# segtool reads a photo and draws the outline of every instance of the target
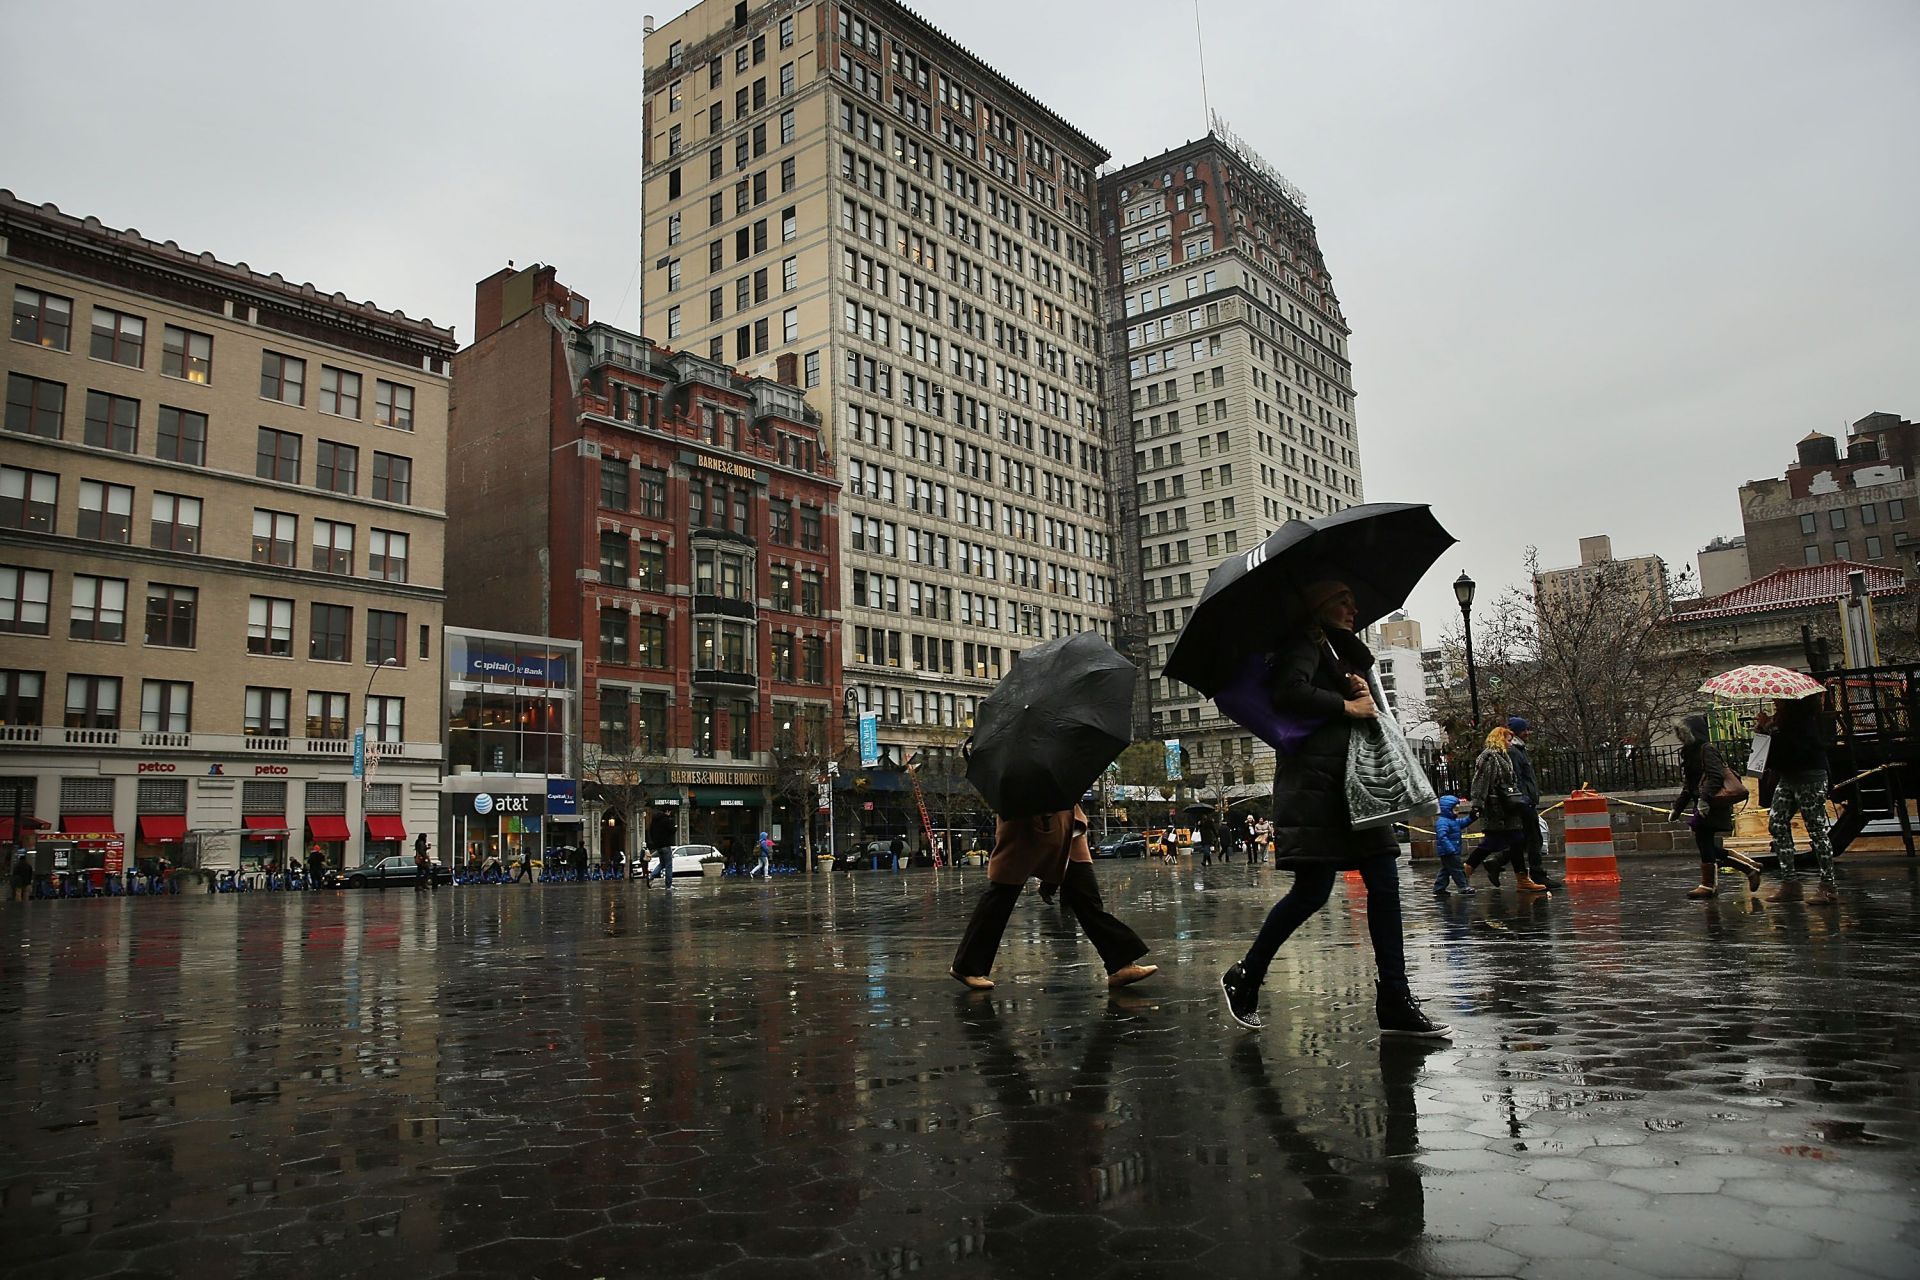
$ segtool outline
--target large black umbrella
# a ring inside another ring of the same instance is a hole
[[[1440,526],[1426,504],[1378,503],[1354,506],[1311,521],[1290,520],[1251,551],[1237,554],[1216,566],[1168,658],[1164,673],[1212,696],[1231,680],[1249,653],[1270,649],[1291,620],[1288,614],[1300,588],[1320,579],[1338,579],[1353,589],[1358,609],[1357,625],[1364,627],[1401,607],[1414,586],[1455,539]]]
[[[1013,668],[978,707],[968,756],[967,779],[1001,817],[1023,817],[1071,808],[1131,741],[1131,718],[1137,670],[1094,632],[1047,642],[1021,654]]]

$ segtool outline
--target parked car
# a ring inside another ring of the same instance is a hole
[[[323,885],[329,888],[349,888],[413,886],[419,876],[411,855],[394,855],[367,866],[331,869],[324,874]],[[429,872],[435,883],[451,884],[452,872],[436,860],[430,863]]]
[[[673,846],[669,852],[674,877],[702,875],[702,862],[708,859],[721,857],[720,850],[709,844],[687,844]],[[657,875],[661,873],[662,859],[658,854],[649,855],[648,868],[650,874]]]
[[[1137,835],[1126,835],[1107,841],[1094,850],[1094,856],[1101,858],[1140,858],[1146,856],[1147,849],[1145,839]]]
[[[871,840],[840,850],[835,867],[840,870],[866,870],[876,868],[889,869],[893,866],[891,840]]]

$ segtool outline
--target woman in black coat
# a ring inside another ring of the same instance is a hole
[[[1758,863],[1742,854],[1730,852],[1721,845],[1722,838],[1734,830],[1733,810],[1745,796],[1723,801],[1715,799],[1730,768],[1711,741],[1706,717],[1698,713],[1686,717],[1676,727],[1682,743],[1683,786],[1671,809],[1670,819],[1677,821],[1688,811],[1700,862],[1701,883],[1687,894],[1694,899],[1711,898],[1715,895],[1718,866],[1732,865],[1747,876],[1750,891],[1758,892],[1763,874]]]
[[[1345,795],[1349,740],[1355,723],[1378,717],[1365,676],[1375,660],[1354,632],[1357,615],[1354,594],[1343,582],[1322,581],[1305,588],[1295,636],[1274,654],[1269,685],[1273,708],[1284,719],[1311,730],[1292,753],[1278,753],[1272,797],[1274,864],[1295,873],[1293,887],[1272,909],[1242,961],[1225,972],[1221,982],[1231,1015],[1244,1026],[1259,1027],[1258,992],[1272,959],[1287,938],[1327,902],[1338,871],[1358,870],[1366,885],[1368,926],[1378,970],[1377,1014],[1383,1034],[1443,1039],[1449,1029],[1426,1018],[1407,985],[1397,865],[1399,847],[1389,826],[1354,830]]]

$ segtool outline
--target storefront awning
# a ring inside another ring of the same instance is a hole
[[[69,835],[108,835],[117,833],[112,815],[72,815],[62,814],[60,830]]]
[[[284,840],[291,834],[284,816],[274,815],[242,815],[243,826],[247,832],[247,840]]]
[[[753,787],[715,786],[697,786],[691,788],[693,804],[699,807],[744,807],[757,808],[766,801],[764,789]]]
[[[322,842],[344,842],[350,839],[350,831],[345,817],[337,815],[308,815],[306,823],[311,840]]]
[[[23,834],[49,829],[50,823],[34,817],[26,816],[21,819],[20,827]],[[14,818],[10,814],[0,818],[0,841],[11,841],[16,839]]]
[[[369,839],[376,841],[395,841],[404,842],[408,837],[401,818],[396,815],[368,815],[365,820]]]
[[[142,840],[157,843],[183,843],[186,832],[186,817],[182,815],[158,815],[154,816],[142,816],[138,819],[139,835]]]

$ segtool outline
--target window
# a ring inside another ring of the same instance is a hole
[[[331,366],[322,365],[317,408],[322,412],[355,419],[360,417],[361,375]]]
[[[791,501],[783,498],[768,498],[768,538],[770,542],[782,545],[793,545],[793,509]]]
[[[138,400],[89,389],[83,439],[87,445],[129,453],[137,452]]]
[[[683,133],[681,125],[677,123],[670,126],[668,133],[668,142],[667,151],[669,156],[676,156],[681,153],[683,141]],[[677,198],[679,182],[679,170],[675,168],[670,175],[669,198]]]
[[[796,161],[792,156],[782,159],[780,166],[780,189],[782,193],[790,191],[796,183]]]
[[[1845,509],[1834,509],[1829,512],[1829,527],[1833,530],[1844,530],[1847,526],[1846,513]]]
[[[72,319],[72,299],[21,286],[15,286],[11,334],[13,339],[60,351],[69,351]]]
[[[411,461],[405,457],[376,452],[373,461],[373,475],[371,496],[375,499],[400,504],[409,504],[411,495]]]
[[[0,725],[15,725],[38,726],[44,722],[44,673],[36,671],[0,670]]]
[[[350,662],[351,644],[351,609],[343,605],[316,602],[311,606],[309,658],[314,661]]]
[[[145,642],[148,646],[190,648],[195,646],[197,619],[197,588],[150,582],[147,588],[145,630]]]
[[[291,691],[287,689],[255,687],[246,687],[244,699],[244,731],[247,736],[285,737],[289,735],[289,714]]]
[[[731,699],[729,705],[730,751],[734,759],[747,759],[752,753],[753,703],[744,699]]]
[[[710,759],[715,755],[714,734],[715,704],[713,697],[697,696],[691,699],[692,723],[692,739],[691,748],[693,756]]]
[[[157,458],[198,466],[204,464],[208,420],[206,415],[162,404],[158,412],[158,431],[156,453]]]
[[[617,531],[602,531],[599,536],[599,571],[601,582],[622,587],[626,584],[628,576],[630,542],[625,534]]]
[[[635,589],[662,593],[667,589],[665,544],[647,539],[636,544],[632,547],[633,561],[632,577]]]
[[[797,308],[787,308],[782,312],[783,330],[783,342],[790,344],[796,340],[798,323],[797,318]]]
[[[256,475],[261,478],[287,483],[298,483],[302,437],[297,434],[263,426],[257,430]]]
[[[0,528],[26,531],[31,533],[48,534],[53,533],[57,507],[58,475],[7,466],[0,468]]]
[[[132,487],[82,479],[79,488],[77,535],[82,538],[124,544],[131,544],[131,511],[133,492]]]
[[[266,350],[262,354],[261,387],[260,393],[263,398],[298,406],[304,405],[305,360]]]
[[[1904,520],[1904,499],[1898,498],[1892,498],[1887,501],[1887,519],[1892,522],[1898,522]]]
[[[798,279],[798,261],[797,256],[789,256],[782,261],[782,292],[791,291],[797,287]]]
[[[600,470],[600,504],[603,508],[625,512],[629,507],[629,469],[625,461],[603,457]]]
[[[667,668],[669,655],[665,618],[649,614],[634,619],[633,665],[646,669],[663,670]]]
[[[1877,560],[1881,558],[1883,553],[1883,545],[1880,536],[1867,536],[1866,541],[1866,554],[1868,559]]]
[[[367,610],[366,662],[370,665],[380,665],[391,659],[398,665],[405,666],[404,636],[406,628],[406,614],[380,610]]]
[[[353,573],[354,526],[346,523],[317,518],[313,521],[312,566],[315,571],[343,575]]]
[[[677,338],[681,336],[682,330],[682,309],[678,304],[668,309],[668,338]]]
[[[315,486],[323,490],[349,494],[356,492],[358,448],[321,439],[317,446]]]
[[[805,354],[804,361],[804,375],[803,380],[805,388],[813,388],[819,386],[821,374],[821,360],[819,351],[813,351]]]
[[[778,27],[778,40],[780,48],[784,49],[793,46],[795,35],[795,24],[793,15],[788,15],[780,19]]]
[[[616,756],[625,756],[630,748],[629,720],[630,712],[628,690],[623,687],[603,684],[599,691],[599,744],[604,753]]]
[[[796,63],[789,62],[782,65],[779,72],[779,91],[781,97],[791,94],[796,86]]]
[[[366,699],[366,721],[367,736],[370,741],[398,743],[404,741],[404,699],[400,697],[374,695]]]
[[[817,550],[822,549],[821,512],[819,507],[803,504],[800,508],[800,544],[804,549]]]
[[[790,144],[796,139],[796,114],[794,110],[789,109],[782,112],[779,117],[779,137],[781,145]],[[788,90],[783,85],[783,92]]]
[[[599,660],[604,663],[619,666],[629,665],[630,616],[623,607],[602,607],[599,614]]]
[[[67,677],[65,717],[64,726],[71,729],[117,729],[119,725],[119,709],[121,681],[118,677],[75,674]]]
[[[294,602],[289,599],[254,596],[249,599],[247,653],[260,656],[290,657]]]
[[[199,498],[156,491],[152,496],[150,544],[153,548],[194,554],[200,551],[200,532],[202,521],[202,503]]]
[[[797,206],[791,206],[783,209],[781,216],[781,238],[783,242],[791,242],[797,238]]]
[[[186,733],[191,731],[191,712],[192,686],[190,682],[147,680],[142,685],[141,731],[145,733]]]
[[[73,578],[71,596],[69,638],[118,643],[125,641],[126,603],[126,580],[76,574]]]
[[[144,345],[144,321],[141,317],[96,306],[93,312],[90,354],[93,358],[137,368],[143,365]]]
[[[49,631],[51,572],[11,566],[0,566],[0,632],[46,635]]]
[[[295,562],[295,548],[297,537],[297,518],[292,514],[255,508],[253,516],[252,561],[292,568]]]
[[[1876,504],[1863,504],[1859,509],[1860,515],[1860,523],[1864,526],[1872,526],[1877,523],[1878,515]]]
[[[1816,545],[1803,546],[1803,564],[1808,565],[1818,565],[1821,561],[1821,555],[1820,548]]]
[[[307,714],[306,737],[310,739],[345,740],[349,737],[347,725],[348,695],[342,692],[328,692],[314,691],[307,694]]]
[[[368,559],[368,576],[374,579],[393,582],[408,582],[410,539],[406,533],[377,529],[371,530]]]
[[[374,419],[375,425],[408,431],[413,430],[414,387],[380,379],[376,383],[376,395]]]
[[[667,244],[676,246],[681,242],[682,226],[682,216],[678,213],[669,215],[667,233]],[[679,261],[676,257],[669,263],[669,290],[677,289],[679,285]]]
[[[666,502],[667,482],[666,473],[662,470],[642,467],[637,470],[639,504],[637,510],[642,515],[663,520],[666,515]]]
[[[163,327],[163,375],[203,384],[210,383],[212,336],[172,325]]]
[[[65,384],[10,372],[9,376],[4,430],[51,439],[61,439],[63,429]]]

